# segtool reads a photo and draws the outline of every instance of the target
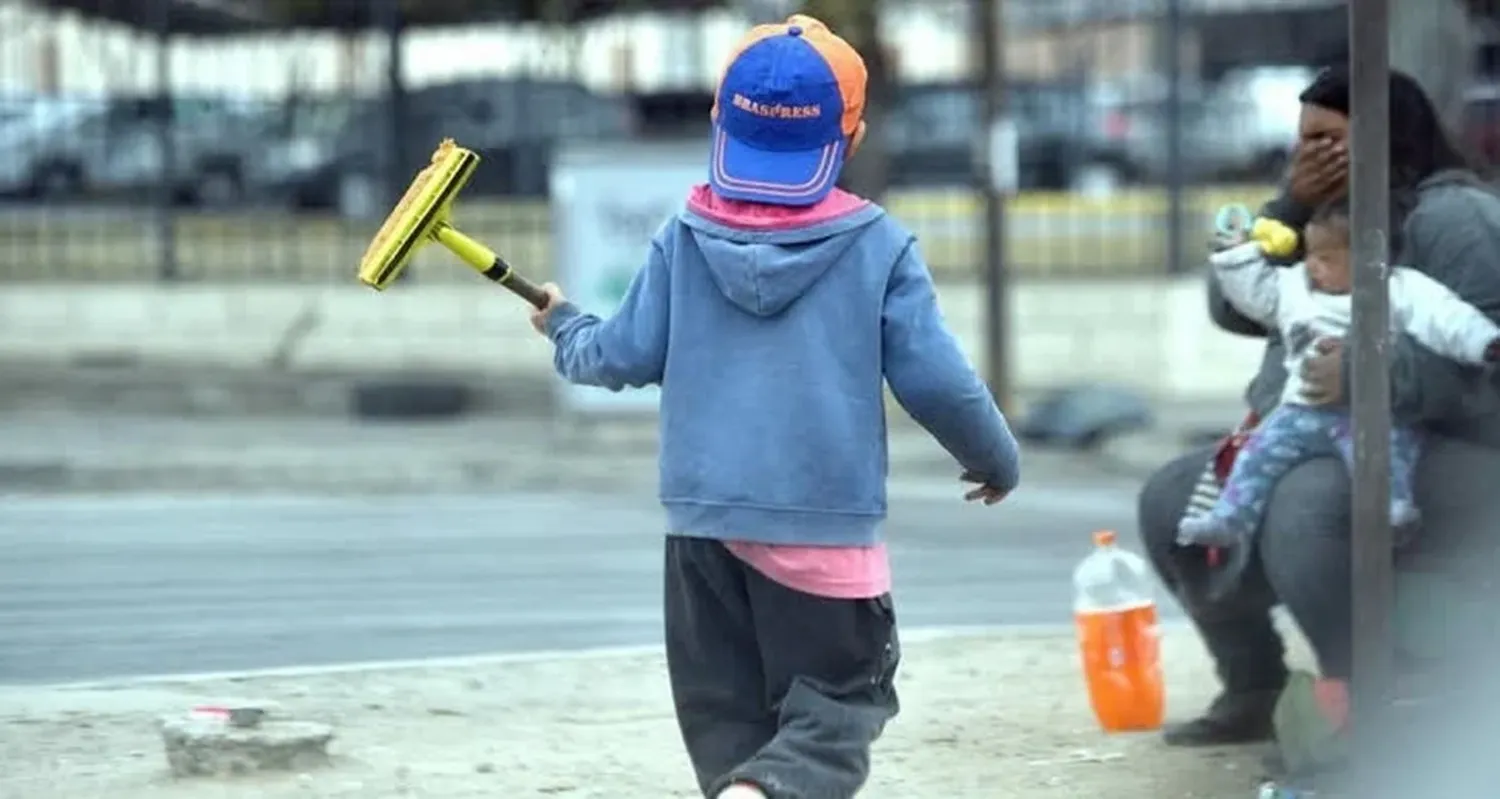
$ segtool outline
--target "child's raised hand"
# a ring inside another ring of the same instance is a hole
[[[1248,207],[1236,204],[1231,204],[1219,208],[1214,221],[1214,234],[1211,246],[1214,251],[1218,252],[1233,248],[1249,240],[1254,223],[1255,217]]]
[[[541,289],[545,292],[548,298],[548,304],[543,308],[533,310],[530,317],[532,326],[536,332],[542,335],[546,335],[547,321],[553,311],[559,306],[568,301],[557,284],[549,282],[542,285]]]

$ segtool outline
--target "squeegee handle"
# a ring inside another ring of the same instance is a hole
[[[434,230],[433,235],[436,240],[480,274],[514,293],[537,309],[545,308],[549,300],[548,295],[540,287],[515,272],[512,267],[491,249],[448,224],[439,224]]]
[[[489,268],[481,271],[483,276],[507,289],[538,309],[544,309],[549,304],[549,296],[536,284],[516,273],[511,266],[496,254]]]

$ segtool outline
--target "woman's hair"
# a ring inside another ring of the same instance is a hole
[[[1430,99],[1415,80],[1403,72],[1391,70],[1389,80],[1389,128],[1391,179],[1392,188],[1400,192],[1414,190],[1417,184],[1436,172],[1448,169],[1473,169],[1450,139]],[[1336,65],[1323,70],[1298,98],[1302,103],[1317,106],[1349,117],[1351,106],[1351,74],[1347,65]]]

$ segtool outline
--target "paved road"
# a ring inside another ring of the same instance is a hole
[[[655,642],[658,638],[660,509],[648,497],[520,495],[359,499],[118,497],[9,500],[0,505],[0,682],[64,681],[126,675],[238,669]],[[986,509],[928,497],[894,501],[890,527],[903,623],[909,626],[1055,622],[1067,620],[1069,569],[1088,546],[1090,530],[1111,525],[1129,533],[1132,500],[1128,485],[1082,489],[1031,487],[1003,507]]]

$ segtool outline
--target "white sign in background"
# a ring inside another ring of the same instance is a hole
[[[568,297],[584,311],[607,318],[615,312],[631,280],[647,260],[652,239],[666,220],[683,210],[690,188],[707,180],[708,147],[697,141],[690,143],[617,143],[568,145],[556,152],[551,174],[551,198],[554,256],[559,283]],[[660,391],[654,387],[613,392],[597,387],[579,386],[560,381],[557,396],[563,412],[578,415],[656,413]]]

